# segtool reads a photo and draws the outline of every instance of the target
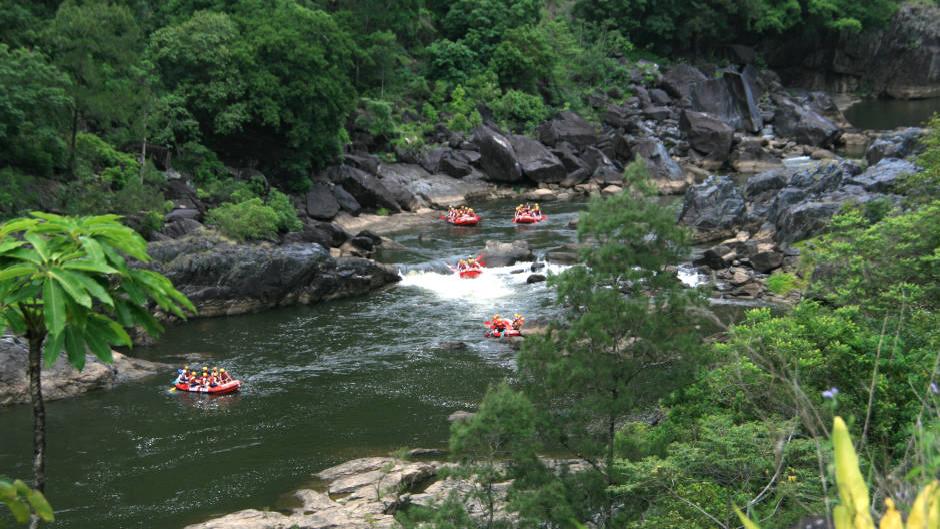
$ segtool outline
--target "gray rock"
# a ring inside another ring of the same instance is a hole
[[[744,218],[746,210],[745,203],[738,188],[729,176],[710,176],[706,181],[700,184],[690,187],[685,196],[682,209],[679,216],[679,222],[706,232],[727,231],[735,228]]]
[[[305,197],[306,212],[309,217],[320,220],[331,220],[340,210],[340,205],[334,193],[331,185],[327,181],[318,180],[313,182]]]
[[[198,209],[185,207],[187,208],[176,208],[164,216],[165,222],[171,222],[179,220],[195,220],[197,221],[201,219],[201,214]]]
[[[777,107],[774,124],[776,132],[781,136],[792,139],[801,144],[826,147],[832,145],[842,131],[833,122],[811,109],[797,103],[788,97],[777,94],[772,98]]]
[[[696,111],[713,114],[736,130],[745,131],[755,133],[760,131],[763,126],[763,121],[751,81],[740,74],[733,72],[725,72],[720,79],[712,79],[698,83],[691,89],[691,108]]]
[[[680,129],[687,138],[692,148],[714,160],[721,161],[727,160],[730,154],[734,132],[733,128],[713,115],[684,109],[679,120]]]
[[[479,146],[481,155],[480,164],[482,169],[488,180],[496,182],[509,183],[515,183],[523,180],[522,169],[511,143],[505,136],[487,127],[483,126],[476,129],[473,136],[474,143]]]
[[[664,90],[657,88],[649,90],[649,94],[651,101],[654,105],[661,106],[666,106],[671,104],[672,100],[668,93]]]
[[[905,176],[917,173],[920,169],[908,161],[891,158],[885,158],[880,160],[877,164],[869,168],[863,173],[859,175],[848,177],[847,183],[861,186],[867,191],[883,193],[894,192],[899,179]]]
[[[660,87],[673,97],[679,99],[684,99],[690,97],[692,87],[699,83],[707,80],[707,78],[701,71],[694,67],[684,63],[680,63],[668,69],[663,75],[660,82]]]
[[[366,259],[351,257],[332,258],[326,248],[318,244],[293,244],[277,247],[260,244],[233,244],[218,238],[206,235],[151,243],[148,248],[153,260],[148,266],[166,275],[198,308],[200,317],[247,313],[269,308],[300,303],[305,304],[363,294],[400,280],[397,270]]]
[[[634,142],[632,149],[634,155],[638,155],[645,161],[651,177],[655,179],[674,181],[679,181],[684,179],[684,172],[679,166],[671,157],[662,142],[654,138],[644,138]],[[622,182],[622,176],[619,181]]]
[[[323,173],[335,184],[341,185],[343,189],[353,196],[362,207],[374,209],[384,208],[394,213],[401,212],[402,208],[390,190],[375,176],[350,166],[335,166],[328,169]]]
[[[456,178],[461,178],[470,174],[473,172],[473,162],[469,153],[473,153],[473,159],[477,161],[480,159],[480,154],[476,152],[472,151],[446,150],[441,156],[438,165],[438,170],[443,173]]]
[[[192,219],[184,218],[165,223],[161,231],[165,235],[174,239],[184,237],[205,227],[199,222]]]
[[[532,274],[527,277],[526,284],[533,284],[543,282],[547,280],[546,276],[539,274]]]
[[[486,244],[480,255],[487,266],[494,267],[512,266],[519,261],[534,261],[534,256],[527,242],[519,240],[508,243],[490,240]]]
[[[113,364],[104,364],[92,355],[86,355],[86,364],[81,372],[71,366],[62,354],[51,367],[43,367],[41,381],[44,399],[48,401],[74,397],[90,391],[109,389],[120,383],[134,381],[160,373],[165,373],[169,380],[173,375],[172,366],[165,364],[133,358],[113,351]],[[0,336],[0,406],[30,402],[29,382],[27,374],[28,352],[27,344],[10,336]]]
[[[779,190],[786,186],[792,173],[792,170],[781,168],[759,173],[749,177],[745,183],[744,196],[749,199],[753,199],[766,192]]]
[[[362,212],[362,207],[353,195],[346,191],[342,185],[334,185],[332,189],[333,194],[338,204],[342,210],[354,216],[358,216]]]
[[[920,140],[926,132],[925,129],[912,127],[904,129],[900,131],[882,135],[869,145],[865,153],[865,158],[869,165],[874,165],[885,158],[905,158],[919,153],[922,149],[920,144]]]
[[[560,142],[567,142],[579,147],[583,147],[597,143],[597,132],[592,125],[576,113],[569,111],[563,111],[551,120],[542,124],[538,129],[539,140],[546,145],[555,146]]]
[[[538,141],[519,135],[512,135],[510,140],[524,175],[530,180],[537,183],[560,183],[568,174],[563,162]]]

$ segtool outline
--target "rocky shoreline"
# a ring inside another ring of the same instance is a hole
[[[173,367],[166,364],[133,358],[117,352],[113,352],[113,363],[109,365],[103,363],[92,355],[87,355],[85,368],[81,372],[70,365],[63,356],[51,367],[43,368],[42,386],[43,396],[46,401],[63,399],[80,395],[95,390],[109,389],[121,383],[132,382],[159,373],[166,373]],[[9,336],[2,336],[0,340],[0,406],[30,403],[29,384],[27,373],[28,349],[24,342]]]

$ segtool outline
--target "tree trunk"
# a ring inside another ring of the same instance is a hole
[[[142,143],[140,158],[140,169],[139,173],[140,183],[143,184],[144,178],[145,165],[147,154],[147,138],[145,134]]]
[[[76,156],[77,131],[79,122],[79,113],[76,107],[73,112],[71,128],[70,147],[68,164],[69,176],[74,180],[76,176],[75,172]]]
[[[33,461],[34,483],[34,488],[40,491],[44,491],[45,479],[45,413],[41,385],[42,355],[42,347],[44,336],[42,332],[29,332],[27,336],[29,343],[28,374],[29,378],[29,387],[33,411],[33,447],[34,457]],[[33,515],[30,525],[30,529],[35,529],[39,524],[39,519]]]

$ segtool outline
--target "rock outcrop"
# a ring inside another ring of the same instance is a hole
[[[390,267],[359,257],[332,257],[325,247],[316,243],[275,246],[264,244],[233,244],[209,233],[201,233],[187,238],[150,243],[149,251],[154,260],[148,265],[171,279],[176,287],[189,297],[199,309],[199,316],[231,315],[258,311],[263,309],[300,303],[305,304],[363,294],[399,280],[397,272]]]
[[[44,367],[42,374],[42,392],[45,400],[57,400],[76,396],[92,391],[110,388],[120,383],[133,381],[159,373],[168,373],[172,366],[160,363],[133,358],[113,351],[113,364],[107,365],[90,355],[86,356],[86,364],[83,370],[79,371],[70,365],[64,357],[59,358],[52,367]],[[27,375],[28,349],[26,344],[10,336],[2,336],[0,340],[0,406],[30,402],[29,383]]]
[[[519,240],[508,243],[490,240],[486,244],[480,255],[488,267],[497,267],[510,266],[519,261],[534,261],[534,255],[527,242]]]
[[[901,6],[886,27],[865,29],[861,33],[841,32],[836,40],[822,42],[811,39],[793,39],[784,45],[770,47],[770,63],[781,71],[791,84],[834,92],[854,92],[864,89],[876,95],[897,98],[917,98],[940,97],[940,7],[926,2],[907,2]]]

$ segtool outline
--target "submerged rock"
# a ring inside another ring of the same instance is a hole
[[[513,266],[517,261],[530,261],[534,260],[534,255],[527,242],[519,240],[508,243],[491,240],[485,243],[487,244],[480,254],[487,266],[494,267]]]
[[[62,355],[53,366],[43,368],[41,382],[44,400],[55,400],[77,396],[93,390],[109,389],[118,384],[133,381],[159,373],[169,373],[172,367],[166,364],[133,358],[113,351],[113,364],[107,365],[91,355],[86,355],[86,364],[83,370],[79,371],[70,365]],[[0,406],[30,402],[29,383],[27,374],[28,346],[10,336],[0,337]]]

